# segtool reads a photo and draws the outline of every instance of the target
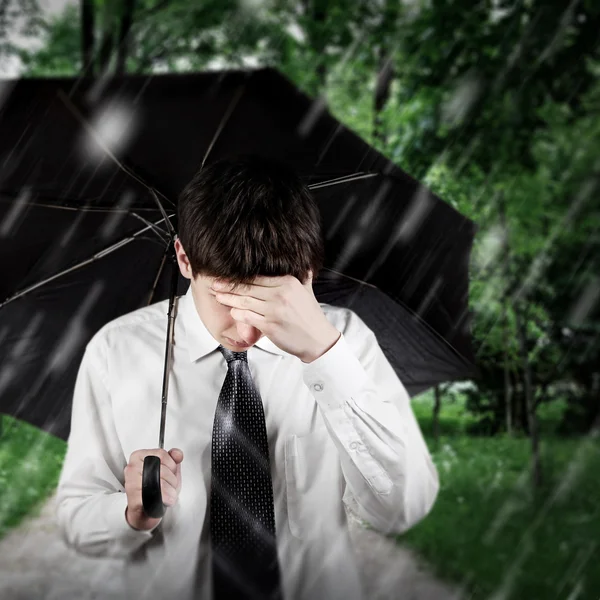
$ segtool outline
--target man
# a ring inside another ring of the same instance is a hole
[[[180,272],[191,282],[186,294],[178,299],[165,436],[166,451],[155,447],[158,434],[168,299],[132,312],[105,325],[87,345],[75,385],[71,431],[58,490],[57,518],[66,543],[89,556],[122,557],[128,598],[179,599],[203,598],[284,598],[288,600],[358,600],[364,597],[348,532],[347,509],[383,533],[402,533],[429,513],[438,492],[438,476],[413,413],[408,394],[379,347],[375,335],[353,311],[317,302],[311,280],[322,269],[324,250],[318,206],[302,180],[283,163],[244,155],[204,166],[182,192],[178,205],[178,239],[174,242]],[[163,518],[152,519],[142,511],[141,482],[144,456],[161,456],[161,491],[166,510]]]

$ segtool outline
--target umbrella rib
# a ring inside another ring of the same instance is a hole
[[[314,184],[307,185],[309,189],[316,189],[329,186],[372,177],[380,176],[381,174],[377,172],[375,173],[364,173],[360,172],[335,179],[328,180]]]
[[[111,253],[133,241],[144,232],[151,228],[146,227],[138,231],[108,247],[96,253],[95,255],[60,272],[55,274],[48,278],[30,286],[16,293],[12,296],[0,303],[0,308],[18,298],[23,296],[36,289],[66,274],[81,268]],[[153,224],[156,225],[164,219],[161,219]]]
[[[132,212],[131,215],[137,218],[147,225],[158,235],[161,240],[168,245],[171,238],[168,237],[162,234],[166,233],[155,225],[146,219],[141,216],[137,214]],[[170,225],[170,230],[174,232],[168,216],[164,214],[164,219],[166,219],[169,227]]]
[[[336,274],[361,284],[361,285],[365,285],[373,288],[377,290],[379,290],[379,288],[375,285],[353,277],[335,270],[328,267],[323,267],[323,270],[329,271]]]
[[[438,332],[424,319],[415,311],[406,304],[405,302],[398,298],[392,299],[399,304],[414,317],[434,335],[438,339],[445,343],[450,348],[464,361],[467,366],[473,366],[473,363],[465,357],[447,340]],[[323,267],[323,270],[330,271],[361,284],[371,287],[387,295],[385,292],[375,285],[339,272],[327,267]]]
[[[58,209],[76,211],[99,212],[115,213],[118,212],[132,212],[128,209],[121,209],[109,207],[85,207],[71,206],[67,204],[59,205],[49,204],[34,202],[24,202],[22,203],[28,206],[36,206],[54,209]],[[140,207],[135,209],[137,211],[152,211],[154,212],[158,209],[152,208],[146,208]],[[12,198],[8,201],[0,198],[0,203],[12,204],[14,200]]]
[[[93,136],[95,140],[104,151],[113,161],[121,169],[127,174],[141,184],[152,193],[157,200],[156,190],[123,164],[112,152],[93,128],[87,121],[62,89],[59,89],[57,93],[69,109],[85,128],[89,134]],[[176,206],[163,194],[159,192],[162,197],[174,207]]]
[[[152,287],[147,305],[151,305],[154,295],[160,276],[162,273],[168,254],[169,246],[167,246],[164,253],[156,276]]]
[[[139,210],[155,211],[156,209],[143,209],[135,208],[136,212],[126,209],[87,207],[77,207],[61,205],[53,205],[30,202],[23,203],[28,206],[38,206],[57,209],[69,210],[79,212],[95,212],[118,213],[125,212],[137,218],[153,229],[163,242],[169,242],[168,238],[164,237],[162,230],[140,215],[136,213]],[[162,211],[163,216],[170,225],[169,217]]]
[[[207,149],[202,161],[201,168],[203,167],[206,160],[213,147],[217,140],[225,125],[229,119],[234,109],[242,95],[245,90],[245,85],[243,85],[238,88],[238,90],[236,94],[230,103],[218,126],[216,131]]]
[[[153,188],[149,188],[151,193],[154,197],[156,202],[163,217],[167,224],[171,238],[172,239],[176,238],[176,233],[174,228],[166,214],[166,213],[159,200],[158,197]]]

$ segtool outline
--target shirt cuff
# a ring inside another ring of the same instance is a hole
[[[343,333],[341,333],[340,338],[330,349],[321,356],[310,363],[303,363],[303,375],[304,381],[320,404],[324,404],[324,408],[332,409],[341,408],[340,402],[344,402],[346,398],[354,396],[368,383],[368,377],[362,365],[351,349]]]
[[[314,362],[303,364],[303,378],[330,426],[334,436],[356,468],[358,478],[365,480],[377,495],[389,495],[393,486],[389,476],[372,453],[352,422],[350,415],[354,409],[350,403],[351,401],[358,405],[357,399],[373,387],[369,377],[342,333],[336,344]]]
[[[132,552],[141,546],[153,537],[153,531],[162,523],[162,519],[151,530],[138,530],[133,528],[126,520],[125,513],[128,504],[127,495],[122,492],[118,492],[109,495],[106,499],[106,503],[103,508],[107,527],[112,537],[118,539],[123,549]]]

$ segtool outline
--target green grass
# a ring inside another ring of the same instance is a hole
[[[432,512],[411,530],[398,538],[399,542],[416,550],[440,577],[467,586],[473,600],[599,600],[600,594],[600,446],[598,438],[558,438],[553,432],[564,408],[563,402],[540,406],[540,419],[543,435],[541,448],[544,483],[540,490],[534,491],[529,479],[530,442],[527,438],[471,437],[464,432],[474,417],[466,412],[461,397],[453,402],[444,401],[440,415],[441,437],[437,445],[431,437],[432,394],[424,394],[413,400],[413,406],[440,475],[441,489]],[[66,449],[64,442],[29,425],[4,416],[4,434],[0,439],[0,538],[29,514],[35,514],[43,502],[56,488]]]
[[[457,435],[461,436],[466,435],[468,425],[478,420],[466,410],[464,405],[464,401],[442,398],[441,407],[439,418],[440,432],[446,435]],[[421,428],[426,437],[432,434],[433,428],[433,393],[428,392],[412,399],[412,407]]]
[[[57,486],[66,449],[66,444],[63,440],[48,434],[29,424],[5,415],[2,415],[2,434],[0,438],[0,540],[9,529],[15,527],[28,515],[37,516],[44,502],[53,492]]]
[[[435,506],[427,518],[398,539],[402,543],[413,548],[432,565],[435,572],[442,578],[466,585],[472,598],[546,600],[558,599],[599,600],[600,589],[600,440],[587,437],[562,439],[550,434],[545,435],[540,446],[544,481],[541,489],[533,490],[528,466],[531,454],[530,439],[501,436],[490,438],[460,436],[461,429],[469,419],[458,402],[443,407],[440,421],[443,434],[437,445],[428,432],[432,402],[430,397],[415,399],[414,406],[440,475],[441,487]],[[552,422],[561,413],[553,406],[541,415],[544,428],[550,431]]]

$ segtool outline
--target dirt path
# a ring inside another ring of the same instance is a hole
[[[9,600],[122,600],[118,579],[115,575],[119,562],[112,559],[99,559],[82,556],[67,547],[58,533],[54,519],[55,495],[44,504],[39,517],[29,518],[0,541],[0,599]],[[351,534],[363,566],[363,574],[368,600],[463,600],[464,596],[459,591],[437,581],[420,566],[409,551],[398,547],[389,540],[373,531],[365,529],[352,519]]]

